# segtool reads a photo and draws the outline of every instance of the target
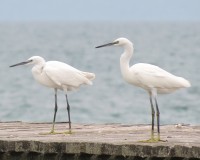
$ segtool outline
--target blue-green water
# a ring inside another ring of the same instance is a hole
[[[52,121],[54,108],[54,90],[42,86],[35,81],[30,73],[31,67],[23,66],[9,69],[9,65],[23,61],[34,55],[38,55],[43,57],[47,60],[55,60],[62,61],[84,71],[94,72],[96,75],[93,86],[82,86],[79,91],[69,93],[69,99],[71,106],[71,110],[72,122],[83,123],[129,123],[134,124],[151,122],[150,107],[147,93],[142,89],[129,85],[122,79],[119,66],[119,58],[123,49],[115,47],[95,49],[95,46],[109,42],[119,37],[126,37],[134,42],[135,52],[131,64],[142,62],[154,64],[176,75],[181,76],[191,81],[192,87],[180,90],[172,94],[159,96],[158,100],[160,108],[162,124],[177,123],[200,124],[200,66],[200,23],[126,23],[122,24],[114,23],[30,23],[0,23],[0,74],[1,78],[0,93],[0,121],[11,121],[15,120],[20,121],[37,122]],[[59,108],[57,116],[57,121],[67,121],[67,116],[65,98],[63,93],[59,91]]]

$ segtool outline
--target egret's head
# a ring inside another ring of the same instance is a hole
[[[23,62],[18,63],[10,66],[11,67],[13,67],[21,65],[26,65],[33,64],[37,64],[45,62],[45,61],[42,57],[38,56],[35,56],[31,57],[27,60]]]
[[[27,61],[28,61],[28,64],[37,64],[45,62],[44,58],[43,58],[39,56],[34,56],[30,57]]]
[[[113,42],[98,46],[95,48],[99,48],[109,46],[114,46],[112,45],[116,46],[119,46],[132,45],[132,42],[130,41],[126,38],[119,38],[113,41]]]

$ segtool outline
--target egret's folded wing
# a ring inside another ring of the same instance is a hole
[[[138,80],[140,83],[145,85],[149,87],[162,88],[166,88],[170,89],[183,87],[184,84],[186,80],[180,77],[175,76],[172,74],[156,66],[152,65],[145,65],[139,70],[140,69],[136,69],[136,76]]]
[[[80,85],[85,83],[85,78],[80,71],[66,64],[62,63],[57,63],[57,66],[56,64],[52,65],[48,64],[45,66],[44,70],[47,76],[55,83],[60,86],[64,85],[69,86],[76,87],[80,86]]]

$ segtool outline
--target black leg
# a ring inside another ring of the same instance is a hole
[[[152,126],[151,135],[151,139],[154,139],[154,124],[155,112],[152,100],[152,94],[150,94],[150,102],[151,106],[152,118]]]
[[[67,108],[69,121],[69,131],[71,131],[71,124],[70,111],[70,106],[68,100],[67,93],[66,96]]]
[[[57,105],[57,89],[55,89],[55,106],[54,113],[53,124],[51,132],[52,134],[54,132],[54,128],[55,124],[56,116],[58,106]]]
[[[158,136],[158,140],[160,140],[160,113],[157,101],[156,96],[155,98],[156,110],[157,114],[156,112],[157,118],[157,128]]]

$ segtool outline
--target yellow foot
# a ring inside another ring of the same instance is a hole
[[[71,131],[59,132],[52,131],[45,133],[38,133],[41,135],[50,135],[63,134],[71,134],[75,132],[73,132],[70,130]]]
[[[156,138],[152,138],[147,140],[142,140],[138,142],[148,143],[152,143],[163,142],[167,142],[167,140],[163,140]]]

